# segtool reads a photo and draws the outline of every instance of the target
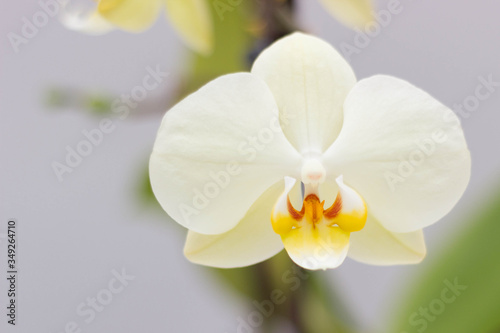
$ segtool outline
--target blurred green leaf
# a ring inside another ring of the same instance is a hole
[[[440,258],[433,263],[420,279],[405,303],[403,310],[395,319],[396,323],[395,329],[390,332],[423,333],[493,333],[500,332],[500,193],[498,193],[489,205],[478,211],[477,217],[469,220],[469,226],[461,236],[455,240]]]
[[[352,323],[351,317],[346,311],[337,295],[320,276],[322,272],[305,271],[293,263],[286,252],[282,251],[277,255],[266,261],[249,267],[230,269],[209,269],[220,278],[222,283],[247,299],[249,311],[259,311],[258,303],[264,308],[269,309],[273,296],[277,293],[283,301],[278,304],[273,303],[272,312],[265,321],[263,329],[268,329],[273,326],[275,320],[286,319],[292,324],[299,333],[350,333],[355,332],[349,327]]]
[[[111,113],[111,109],[113,98],[109,95],[98,92],[89,92],[81,89],[62,87],[53,87],[47,91],[44,97],[44,103],[48,108],[53,110],[60,109],[74,109],[88,112],[94,115],[99,116]]]
[[[156,198],[153,192],[151,185],[149,173],[149,165],[148,160],[145,164],[144,169],[140,174],[137,183],[135,192],[140,202],[148,206],[153,206],[156,208],[162,209]]]
[[[252,266],[230,269],[207,268],[220,278],[222,282],[238,293],[250,299],[261,298],[269,298],[270,288],[275,288],[288,289],[290,288],[283,288],[283,282],[281,278],[282,273],[291,267],[293,264],[284,250],[277,255],[266,261]]]
[[[50,88],[46,93],[44,97],[44,105],[45,105],[53,110],[62,108],[68,105],[69,103],[68,98],[68,94],[60,89],[54,88]]]
[[[207,268],[209,270],[214,274],[220,278],[222,283],[226,286],[231,288],[234,291],[250,299],[258,293],[258,289],[254,283],[255,279],[255,266],[250,266],[248,267],[229,269]]]
[[[333,288],[329,287],[330,284],[325,281],[325,276],[324,272],[310,272],[307,287],[307,292],[304,298],[305,304],[301,307],[305,310],[301,312],[306,328],[306,332],[311,333],[321,333],[325,332],[344,333],[350,333],[354,332],[353,327],[355,324],[355,320],[347,310],[341,299],[340,295]]]
[[[93,113],[97,114],[98,115],[102,115],[107,114],[111,112],[111,107],[113,99],[109,97],[100,95],[91,95],[89,96],[88,96],[85,102],[86,104],[86,108]]]

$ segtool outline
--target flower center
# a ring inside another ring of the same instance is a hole
[[[302,167],[301,174],[301,179],[304,184],[311,184],[316,185],[324,182],[326,177],[326,173],[325,169],[319,160],[314,158],[306,159]]]
[[[285,190],[276,203],[272,213],[271,219],[273,230],[280,235],[287,251],[293,260],[298,264],[309,269],[332,268],[340,264],[344,259],[347,253],[349,243],[350,233],[363,230],[367,219],[367,207],[360,195],[353,189],[343,183],[343,179],[341,175],[336,180],[339,190],[335,200],[329,208],[324,207],[325,201],[321,201],[318,195],[318,186],[310,185],[305,186],[306,191],[301,210],[297,210],[292,204],[288,195],[295,185],[295,180],[285,180]]]
[[[333,204],[328,208],[324,208],[325,201],[320,201],[319,197],[315,194],[308,194],[303,201],[302,209],[299,211],[295,209],[287,196],[287,214],[273,214],[272,221],[274,231],[281,235],[288,232],[292,229],[299,228],[306,226],[316,228],[319,223],[329,227],[337,226],[348,233],[362,230],[366,222],[367,216],[366,206],[362,200],[354,203],[351,202],[349,210],[343,209],[343,199],[340,191]]]

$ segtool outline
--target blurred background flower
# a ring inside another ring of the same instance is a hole
[[[187,46],[198,52],[205,54],[211,54],[213,46],[213,26],[208,2],[204,0],[117,0],[100,0],[95,3],[95,9],[87,10],[83,13],[81,8],[73,8],[76,4],[66,3],[61,18],[64,25],[71,29],[93,34],[106,33],[117,28],[132,32],[141,32],[151,27],[164,7],[166,15],[174,28]],[[80,7],[84,6],[80,2]]]
[[[347,26],[352,28],[356,27],[359,28],[363,28],[365,24],[370,23],[374,18],[373,14],[374,10],[372,0],[319,0],[320,2],[334,17]]]

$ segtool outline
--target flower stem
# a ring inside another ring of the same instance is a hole
[[[290,306],[289,317],[290,321],[294,328],[297,333],[308,333],[305,326],[303,322],[303,315],[302,310],[304,294],[308,292],[308,281],[304,280],[301,285],[301,287],[296,292],[291,295],[291,302]],[[297,266],[297,269],[301,271],[304,275],[308,273],[301,267]]]

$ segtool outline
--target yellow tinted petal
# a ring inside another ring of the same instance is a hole
[[[100,0],[98,6],[98,11],[101,16],[113,24],[124,30],[135,32],[143,31],[151,26],[154,22],[161,8],[162,4],[160,0]]]
[[[251,72],[264,80],[270,89],[279,108],[281,125],[286,136],[292,145],[301,153],[323,152],[334,142],[342,127],[343,119],[343,105],[345,98],[357,81],[352,69],[346,61],[331,45],[316,37],[301,33],[294,33],[280,39],[264,50],[258,57],[254,63]]]
[[[193,231],[189,231],[184,250],[184,254],[190,261],[195,263],[214,267],[225,268],[231,268],[251,265],[267,259],[275,255],[283,249],[283,245],[279,236],[273,232],[269,219],[274,202],[282,190],[283,184],[280,182],[271,187],[258,198],[245,215],[234,228],[224,233],[216,235],[205,235],[197,233]]]
[[[351,28],[356,27],[363,27],[367,23],[373,20],[373,15],[372,0],[319,0],[329,12],[342,23]]]
[[[324,167],[333,174],[343,174],[346,182],[362,195],[371,214],[388,230],[398,233],[407,233],[421,229],[436,222],[448,213],[456,204],[464,192],[469,181],[471,169],[471,158],[459,119],[452,110],[424,91],[403,80],[383,75],[377,75],[370,78],[360,80],[350,92],[344,104],[344,120],[341,134],[323,156]]]
[[[213,28],[210,10],[207,1],[203,0],[165,0],[166,7],[166,13],[170,21],[175,29],[189,47],[194,50],[203,54],[210,54],[213,49]]]
[[[377,265],[390,265],[413,264],[421,262],[424,258],[426,254],[426,248],[422,229],[408,233],[394,233],[389,231],[382,226],[379,221],[369,214],[365,228],[358,232],[352,233],[351,238],[351,247],[350,245],[348,256],[354,260],[368,264]]]
[[[167,112],[160,127],[150,160],[150,175],[152,188],[157,199],[166,212],[177,222],[189,229],[204,234],[219,234],[234,228],[258,197],[273,184],[283,179],[283,174],[293,174],[301,161],[301,157],[287,141],[278,124],[278,116],[275,102],[265,83],[257,77],[247,73],[236,73],[217,78],[183,100]],[[260,151],[253,147],[249,139],[262,131],[272,134],[272,139],[264,141],[256,140]]]

